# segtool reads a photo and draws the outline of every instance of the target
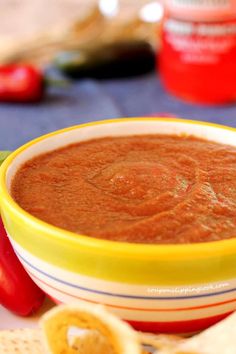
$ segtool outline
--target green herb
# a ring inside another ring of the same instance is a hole
[[[11,151],[0,151],[0,166],[6,158],[11,154]]]

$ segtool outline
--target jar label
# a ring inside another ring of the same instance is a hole
[[[189,20],[202,21],[213,21],[217,19],[220,20],[228,18],[236,18],[236,0],[164,0],[164,4],[166,8],[167,13],[178,18]]]
[[[235,59],[236,47],[236,21],[219,22],[209,23],[187,22],[178,20],[171,18],[167,18],[164,24],[163,31],[163,44],[168,52],[168,55],[178,57],[180,62],[184,63],[207,64],[219,64],[223,59],[224,63],[227,57],[229,61]]]

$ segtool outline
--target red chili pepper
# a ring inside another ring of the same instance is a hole
[[[2,221],[0,220],[0,304],[16,314],[23,316],[27,316],[35,312],[39,309],[43,302],[45,295],[31,279],[23,267],[15,254],[4,228]]]
[[[0,101],[5,102],[35,102],[39,101],[43,97],[44,89],[44,77],[41,71],[34,67],[30,65],[21,65],[14,64],[10,65],[0,66]]]

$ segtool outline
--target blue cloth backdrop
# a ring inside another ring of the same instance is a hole
[[[184,118],[215,122],[236,127],[236,104],[217,106],[208,106],[185,103],[167,94],[163,88],[159,79],[155,74],[150,74],[130,79],[102,81],[88,80],[83,80],[77,81],[65,88],[50,88],[45,99],[41,103],[35,104],[0,104],[0,150],[11,150],[16,148],[28,141],[43,134],[65,127],[86,122],[112,118],[123,117],[141,116],[167,113]]]

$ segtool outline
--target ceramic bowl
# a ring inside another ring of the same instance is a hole
[[[128,321],[137,329],[146,331],[175,333],[192,332],[208,327],[236,309],[236,238],[208,243],[173,245],[157,245],[133,244],[109,241],[76,234],[50,225],[32,216],[15,203],[9,192],[12,179],[21,164],[39,154],[76,142],[98,137],[156,133],[161,134],[188,134],[207,139],[236,146],[236,129],[201,122],[164,118],[131,118],[85,124],[61,130],[41,137],[19,148],[9,156],[0,169],[0,197],[1,213],[5,227],[18,257],[34,281],[52,298],[58,303],[70,303],[81,299],[90,303],[102,303],[119,316]]]

